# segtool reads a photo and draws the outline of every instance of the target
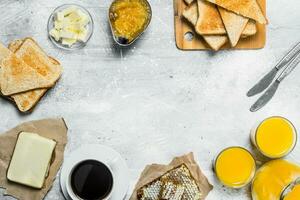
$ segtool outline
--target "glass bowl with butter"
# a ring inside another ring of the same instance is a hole
[[[65,4],[56,8],[50,16],[48,20],[48,25],[47,29],[48,31],[48,35],[53,44],[58,47],[64,49],[69,50],[73,50],[83,48],[87,43],[91,37],[93,33],[93,28],[94,24],[90,13],[86,9],[79,5],[73,4]]]

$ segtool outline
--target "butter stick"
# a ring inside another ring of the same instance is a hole
[[[56,145],[56,142],[50,139],[40,136],[36,133],[22,132],[19,135],[12,158],[7,172],[7,179],[14,182],[36,188],[40,189],[43,185],[46,178],[52,155]]]

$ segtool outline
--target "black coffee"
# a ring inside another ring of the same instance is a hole
[[[82,199],[87,200],[100,200],[108,196],[112,190],[113,182],[113,178],[112,174],[110,170],[107,166],[100,162],[95,160],[86,160],[77,165],[74,169],[71,175],[71,186],[73,191],[76,195]]]

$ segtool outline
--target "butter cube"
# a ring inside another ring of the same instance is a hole
[[[77,12],[77,13],[80,17],[82,21],[82,19],[87,19],[88,17],[88,15],[81,10],[78,9]]]
[[[77,24],[72,24],[66,27],[66,30],[74,33],[77,33],[82,31],[82,29],[84,29],[80,24],[76,23]]]
[[[82,26],[86,26],[90,21],[89,16],[83,12],[81,10],[79,13],[81,17],[81,18],[80,22]]]
[[[22,132],[19,135],[15,148],[8,170],[7,175],[7,179],[11,181],[32,187],[40,189],[43,185],[46,177],[52,156],[54,150],[56,145],[56,142],[50,139],[40,136],[36,133]]]
[[[88,17],[89,16],[85,16],[84,18],[83,16],[79,22],[82,27],[85,27],[88,23],[89,25],[90,21]]]
[[[81,16],[78,12],[78,10],[76,10],[76,11],[69,14],[68,17],[69,18],[71,22],[75,22],[81,20]]]
[[[72,39],[76,39],[77,35],[78,34],[74,31],[69,29],[65,29],[60,32],[60,36],[61,38]]]
[[[58,29],[52,28],[54,29],[50,30],[50,35],[57,41],[61,40],[60,39],[60,35],[59,31],[56,30]]]
[[[62,29],[64,26],[64,25],[63,21],[55,21],[54,24],[54,28],[60,30],[58,29]]]
[[[77,38],[79,41],[86,42],[88,33],[88,29],[86,28],[84,29],[83,29],[78,33]]]
[[[69,17],[65,17],[62,21],[62,22],[65,26],[67,24],[71,24],[72,23]]]
[[[78,39],[73,39],[63,38],[62,40],[62,44],[70,47],[71,46],[78,41],[76,40]]]
[[[61,11],[64,17],[65,17],[72,13],[73,12],[77,12],[75,11],[79,9],[74,6],[71,6]]]
[[[55,20],[58,21],[62,21],[64,18],[64,14],[61,12],[57,12],[55,16]]]

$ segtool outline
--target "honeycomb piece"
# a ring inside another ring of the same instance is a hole
[[[182,196],[181,200],[200,200],[201,198],[201,193],[194,179],[191,175],[189,170],[184,164],[170,171],[161,177],[161,180],[166,181],[172,181],[176,183],[181,184],[185,189],[185,190]]]
[[[171,170],[156,180],[141,188],[138,192],[138,199],[141,200],[201,200],[202,194],[197,185],[189,170],[184,163],[178,167]]]
[[[138,190],[138,199],[141,200],[160,200],[159,196],[160,196],[161,189],[163,185],[163,184],[160,180],[156,180]]]
[[[174,184],[174,182],[167,181],[169,182],[165,182],[162,188],[161,195],[160,194],[160,199],[165,200],[181,200],[183,194],[185,189],[182,185],[178,184]]]

